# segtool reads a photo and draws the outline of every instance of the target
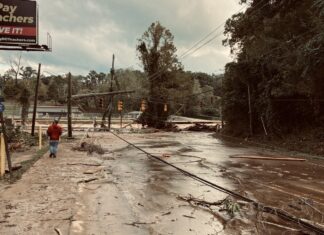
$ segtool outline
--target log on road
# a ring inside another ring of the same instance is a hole
[[[235,156],[230,156],[230,158],[236,158],[245,159],[262,160],[269,160],[286,161],[306,161],[306,159],[301,158],[279,157],[270,157],[254,156],[249,156],[233,155]]]

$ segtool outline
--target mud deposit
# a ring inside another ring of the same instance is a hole
[[[305,229],[272,216],[257,211],[250,205],[230,197],[224,193],[209,187],[186,176],[172,168],[154,160],[108,133],[91,133],[91,139],[108,151],[103,155],[88,155],[83,152],[71,151],[73,145],[80,142],[61,144],[57,159],[49,159],[47,155],[40,159],[16,184],[0,186],[0,234],[56,234],[55,228],[64,234],[216,234],[301,234]],[[206,133],[181,132],[181,133],[120,134],[124,138],[151,153],[183,169],[226,188],[272,206],[278,207],[300,217],[322,223],[324,198],[323,186],[324,174],[323,161],[309,160],[305,162],[290,162],[232,159],[228,156],[241,154],[262,155],[259,149],[245,148],[241,146],[228,145]],[[203,205],[181,199],[189,197],[212,203],[222,201],[219,205]]]

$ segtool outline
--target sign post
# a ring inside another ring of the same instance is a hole
[[[42,148],[42,127],[40,124],[39,129],[39,150],[43,149]]]
[[[4,176],[5,172],[6,156],[5,145],[4,140],[3,133],[1,133],[0,142],[0,178],[2,178]]]
[[[5,107],[1,102],[0,105],[0,121],[2,129],[3,139],[4,144],[5,148],[6,156],[8,164],[8,168],[11,175],[12,173],[12,167],[10,154],[8,144],[7,138],[6,129],[3,116],[3,112],[5,108]]]

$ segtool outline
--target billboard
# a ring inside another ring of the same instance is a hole
[[[38,44],[38,33],[37,28],[38,24],[37,15],[37,5],[36,1],[16,0],[0,0],[0,44],[26,45],[27,44]]]

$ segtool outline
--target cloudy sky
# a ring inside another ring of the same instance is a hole
[[[175,38],[174,43],[178,50],[178,57],[185,52],[228,18],[242,8],[238,0],[54,0],[38,0],[39,8],[39,18],[40,44],[46,43],[46,33],[50,32],[53,39],[53,51],[49,53],[37,52],[22,52],[22,65],[36,67],[38,62],[43,63],[43,71],[55,74],[62,74],[70,71],[74,74],[87,74],[91,69],[100,72],[106,72],[110,70],[112,53],[116,55],[116,68],[127,68],[142,69],[136,54],[136,47],[137,41],[152,22],[158,21],[172,32]],[[220,73],[226,63],[232,59],[229,53],[229,49],[222,46],[221,42],[225,36],[221,35],[210,43],[181,60],[186,70],[199,71],[210,73]],[[0,74],[9,68],[9,61],[18,56],[20,52],[8,52],[2,51],[0,55]],[[222,34],[223,26],[211,36]]]

